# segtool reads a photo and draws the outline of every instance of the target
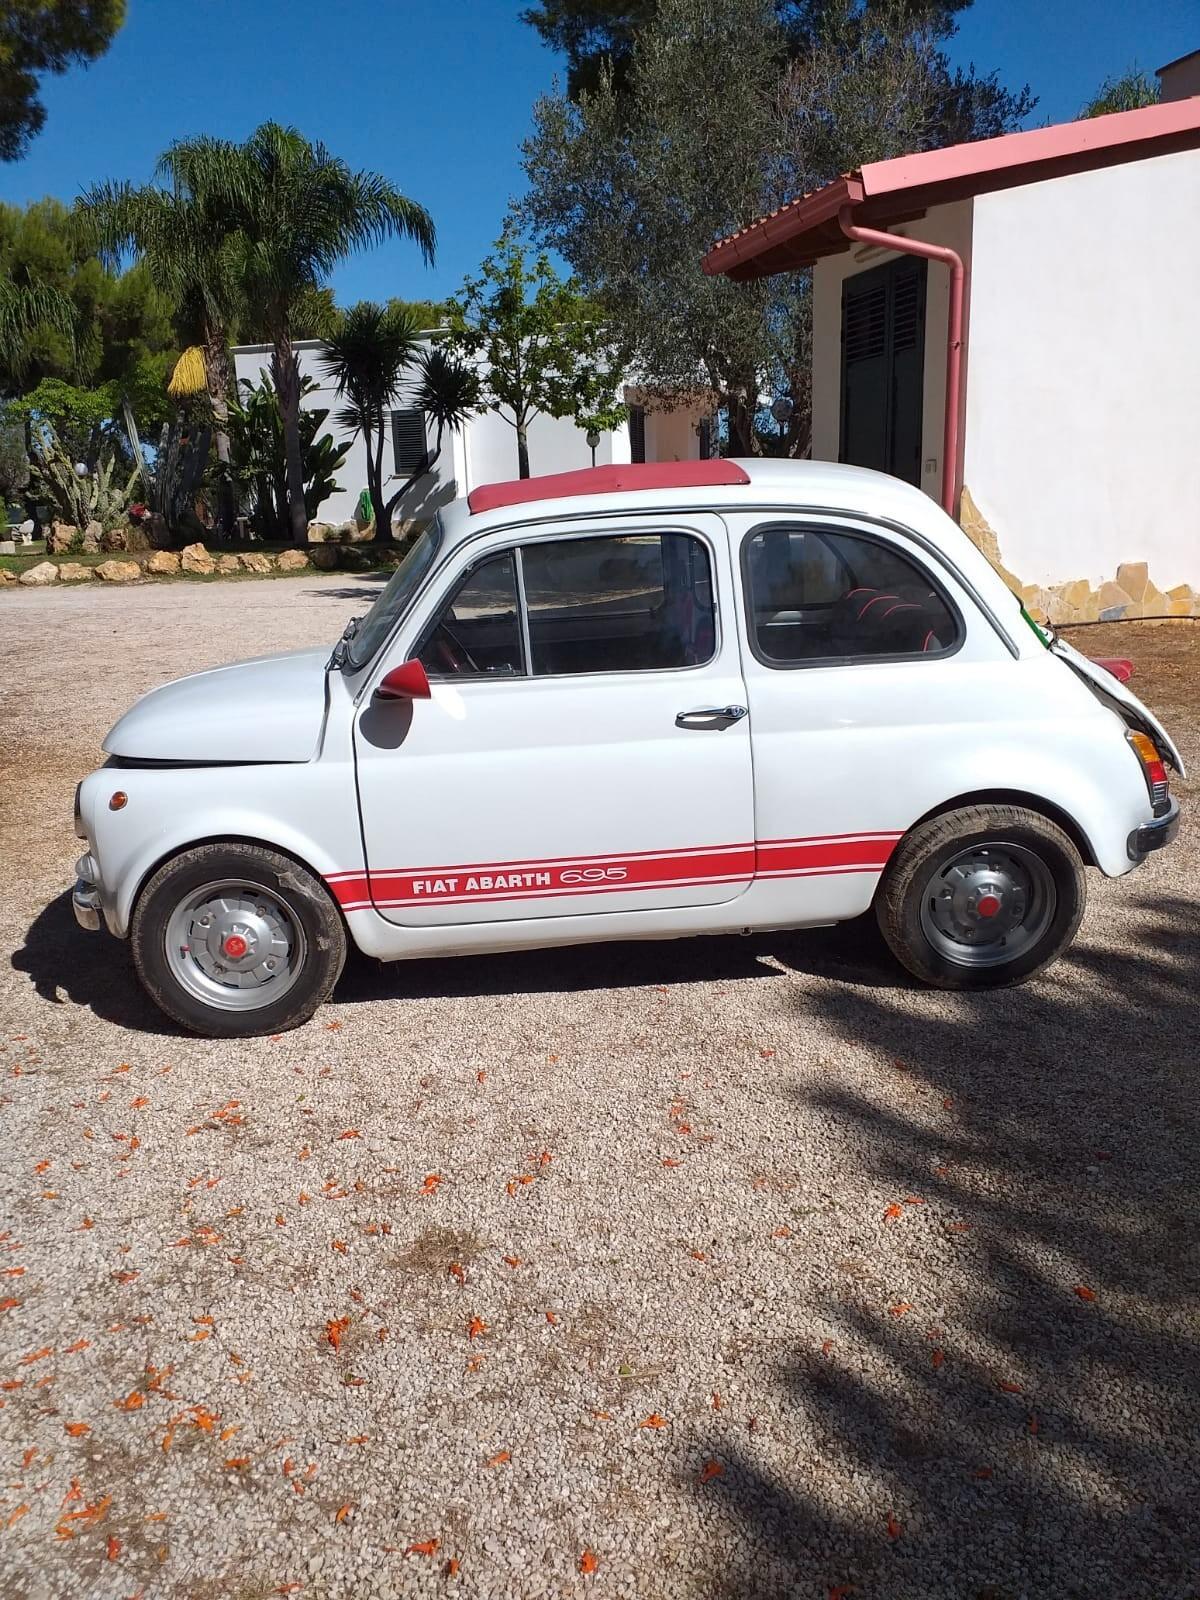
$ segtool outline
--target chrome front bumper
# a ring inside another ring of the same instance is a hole
[[[75,918],[80,927],[90,931],[98,931],[102,923],[100,892],[98,885],[98,870],[93,857],[88,853],[80,857],[75,864],[76,880],[72,896],[72,906]]]

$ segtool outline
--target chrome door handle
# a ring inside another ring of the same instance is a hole
[[[682,729],[701,730],[727,727],[747,717],[748,709],[745,705],[731,705],[708,707],[678,713],[675,719],[675,725]]]

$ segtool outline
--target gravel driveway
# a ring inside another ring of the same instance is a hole
[[[1091,908],[1074,953],[1040,982],[982,999],[923,993],[901,979],[871,928],[349,969],[332,1004],[295,1034],[237,1045],[181,1037],[139,995],[123,945],[76,931],[69,908],[71,791],[113,719],[153,682],[226,659],[333,637],[374,588],[368,580],[303,577],[288,581],[0,596],[0,824],[4,869],[0,977],[0,1594],[17,1598],[540,1596],[946,1600],[1179,1600],[1199,1594],[1200,1301],[1197,1267],[1197,829],[1121,884],[1093,879]],[[1082,637],[1084,648],[1137,656],[1140,689],[1166,713],[1199,768],[1200,631],[1178,627]]]

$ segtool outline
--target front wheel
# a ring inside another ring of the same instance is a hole
[[[164,1012],[188,1029],[210,1037],[244,1037],[281,1032],[307,1020],[332,991],[345,961],[346,941],[341,918],[322,882],[292,859],[264,847],[231,842],[198,846],[170,860],[151,877],[139,898],[130,928],[134,965],[143,986]]]
[[[1073,841],[1058,825],[1036,812],[1013,806],[979,805],[945,813],[915,827],[900,843],[876,896],[876,915],[884,938],[900,963],[921,981],[945,989],[991,988],[1019,983],[1055,960],[1071,943],[1082,919],[1086,898],[1083,863]]]

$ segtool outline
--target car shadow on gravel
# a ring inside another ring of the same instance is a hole
[[[10,959],[14,970],[28,974],[39,997],[52,1004],[71,1003],[85,1007],[104,1020],[135,1031],[170,1037],[183,1037],[183,1032],[148,999],[135,976],[127,944],[105,932],[93,933],[80,929],[74,918],[70,891],[66,891],[44,907],[27,930],[24,943]]]
[[[492,955],[383,963],[363,957],[353,947],[331,1003],[334,1013],[343,1006],[379,1002],[587,991],[773,977],[782,969],[807,972],[860,986],[912,987],[887,954],[872,918],[831,928],[760,935],[594,944]],[[145,997],[134,973],[126,942],[81,930],[75,922],[69,890],[44,907],[26,932],[24,944],[12,955],[12,967],[29,975],[40,998],[52,1004],[75,1003],[116,1025],[161,1036],[178,1037],[184,1033]]]
[[[882,991],[825,984],[803,1000],[834,1034],[877,1057],[883,1094],[864,1098],[832,1077],[788,1090],[839,1134],[875,1188],[900,1208],[897,1217],[863,1219],[862,1248],[870,1273],[831,1260],[824,1322],[841,1336],[791,1351],[777,1378],[805,1436],[819,1440],[821,1472],[780,1483],[762,1478],[751,1445],[734,1449],[714,1430],[709,1449],[725,1470],[697,1491],[737,1527],[736,1552],[711,1591],[730,1600],[851,1590],[860,1596],[1011,1600],[1038,1594],[1065,1600],[1177,1600],[1200,1594],[1200,1549],[1194,1516],[1200,1485],[1200,1276],[1196,1199],[1200,1118],[1197,983],[1200,935],[1194,904],[1183,898],[1139,905],[1139,938],[1123,950],[1079,945],[1064,961],[1064,977],[989,995],[883,995]],[[877,1516],[839,1515],[829,1486],[854,1479],[874,1485]]]

